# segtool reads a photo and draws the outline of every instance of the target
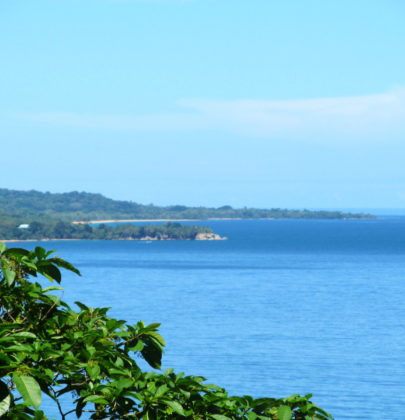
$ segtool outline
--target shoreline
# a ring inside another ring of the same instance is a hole
[[[0,243],[17,242],[36,242],[45,241],[43,242],[50,241],[76,241],[87,240],[85,239],[67,238],[59,239],[45,238],[43,239],[0,239]]]
[[[193,239],[187,239],[165,238],[148,237],[136,238],[107,239],[90,239],[68,238],[64,238],[58,239],[54,238],[34,239],[0,239],[0,243],[6,243],[29,242],[38,242],[61,241],[140,241],[144,242],[157,241],[211,241],[218,241],[227,240],[227,237],[222,237],[216,234],[209,235],[211,236],[203,237],[197,237]]]
[[[273,217],[263,218],[215,218],[193,219],[110,219],[100,220],[78,221],[72,221],[71,224],[97,224],[120,223],[143,222],[196,222],[219,221],[231,221],[254,220],[259,220],[263,221],[278,220],[341,220],[345,221],[350,220],[374,220],[380,217],[371,215],[371,217],[352,217],[332,218],[322,217],[316,218],[306,217],[302,218],[296,217],[282,217],[278,218]]]
[[[254,218],[232,217],[209,217],[205,219],[117,219],[95,220],[76,220],[72,222],[71,221],[72,225],[89,225],[93,224],[114,223],[124,223],[161,222],[207,222],[227,220],[297,220],[374,220],[379,218],[376,215],[371,217],[339,217],[333,218],[321,217],[317,218],[307,217],[299,218],[301,217],[266,217]]]
[[[137,222],[186,222],[190,221],[194,222],[205,221],[238,220],[244,220],[241,218],[209,218],[205,219],[113,219],[101,220],[79,221],[72,221],[71,224],[93,224],[114,223]],[[272,218],[265,218],[263,219],[254,219],[257,220],[272,220]]]

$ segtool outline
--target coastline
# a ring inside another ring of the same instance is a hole
[[[164,241],[213,241],[211,240],[218,241],[227,240],[227,237],[221,237],[220,235],[211,233],[203,234],[205,233],[200,233],[194,238],[187,239],[183,239],[160,237],[151,237],[147,236],[139,238],[135,238],[127,237],[129,238],[111,239],[90,239],[68,238],[63,238],[59,239],[55,238],[29,239],[0,239],[0,243],[30,242],[38,242],[61,241],[94,241],[98,240],[107,241]]]
[[[352,217],[332,218],[322,217],[316,218],[306,217],[302,218],[296,217],[283,217],[277,218],[273,217],[263,218],[216,218],[190,219],[110,219],[100,220],[78,221],[72,221],[71,224],[98,224],[111,223],[152,222],[189,222],[224,221],[229,221],[252,220],[263,220],[261,221],[270,220],[366,220],[377,219],[379,216],[370,215],[370,217]]]
[[[17,242],[34,242],[45,241],[43,242],[50,241],[77,241],[86,240],[84,239],[66,238],[60,239],[44,238],[42,239],[0,239],[0,243]]]
[[[241,218],[209,218],[205,219],[113,219],[101,220],[79,221],[72,221],[71,224],[93,224],[114,223],[137,222],[173,222],[204,221],[211,220],[209,221],[234,220],[244,220]],[[262,220],[272,220],[272,218],[259,219]]]

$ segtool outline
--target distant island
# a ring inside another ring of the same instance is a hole
[[[128,201],[119,201],[107,198],[100,194],[81,192],[57,193],[0,189],[0,240],[87,239],[156,240],[213,240],[224,239],[205,226],[190,226],[172,222],[180,220],[185,221],[219,219],[359,219],[372,218],[373,216],[361,213],[348,213],[337,211],[325,211],[295,210],[275,208],[269,209],[243,208],[235,209],[228,205],[215,208],[209,207],[189,207],[181,205],[164,206],[146,205]],[[167,221],[167,224],[137,226],[131,223],[110,225],[106,222],[123,221]]]

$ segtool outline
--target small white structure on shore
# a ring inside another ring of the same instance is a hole
[[[17,227],[20,229],[28,229],[30,225],[28,224],[21,224]]]

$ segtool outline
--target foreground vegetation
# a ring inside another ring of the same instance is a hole
[[[127,201],[118,201],[107,198],[101,195],[83,192],[73,192],[60,194],[46,193],[35,191],[19,191],[4,189],[0,189],[0,220],[5,220],[10,214],[21,223],[27,223],[33,220],[40,222],[47,222],[48,220],[79,221],[115,219],[191,219],[232,218],[253,219],[262,218],[322,218],[333,219],[356,218],[370,218],[370,215],[362,214],[354,214],[335,211],[292,210],[275,208],[271,209],[262,209],[248,208],[236,209],[226,205],[218,208],[196,207],[189,207],[178,205],[164,207],[152,205],[144,205]]]
[[[310,401],[311,395],[302,396],[296,395],[281,399],[273,398],[231,397],[223,388],[205,383],[205,379],[197,376],[187,376],[168,370],[163,373],[158,371],[148,372],[142,371],[136,362],[136,355],[142,356],[152,368],[160,369],[164,341],[158,332],[159,324],[145,324],[141,321],[134,325],[109,317],[107,308],[91,308],[78,301],[76,311],[51,292],[62,291],[60,287],[44,287],[37,281],[29,280],[40,275],[51,281],[61,282],[61,267],[80,275],[78,270],[69,263],[38,247],[32,252],[19,248],[7,248],[0,243],[0,340],[1,346],[0,361],[0,416],[4,419],[48,419],[47,414],[41,410],[42,395],[46,394],[54,402],[61,420],[84,417],[94,419],[133,419],[156,420],[174,419],[215,420],[289,420],[332,419],[329,415]],[[71,396],[71,403],[65,407],[67,395]]]
[[[128,223],[113,226],[102,224],[93,226],[88,224],[78,225],[63,221],[33,222],[26,228],[19,228],[15,219],[10,219],[5,223],[0,223],[0,238],[4,240],[30,240],[53,239],[116,240],[134,240],[145,239],[168,240],[194,240],[201,233],[212,233],[212,229],[204,226],[194,226],[182,225],[178,223],[168,223],[160,225],[154,225],[138,226]]]

